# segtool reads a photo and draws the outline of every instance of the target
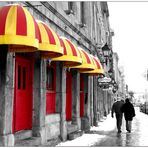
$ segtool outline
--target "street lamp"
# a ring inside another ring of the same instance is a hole
[[[109,76],[112,77],[113,77],[113,71],[111,67],[108,71]]]
[[[102,48],[102,52],[104,56],[105,60],[104,58],[103,64],[104,62],[107,66],[108,61],[111,57],[110,58],[111,54],[111,49],[108,47],[107,42]]]
[[[102,47],[102,50],[104,57],[109,57],[111,52],[111,51],[108,46],[107,43]]]

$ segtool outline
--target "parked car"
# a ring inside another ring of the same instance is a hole
[[[140,105],[140,111],[146,114],[148,114],[148,102],[144,102],[146,103]]]

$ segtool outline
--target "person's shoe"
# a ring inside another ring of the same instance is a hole
[[[131,130],[126,130],[130,133],[131,133]]]
[[[121,133],[123,131],[119,130],[118,133]]]

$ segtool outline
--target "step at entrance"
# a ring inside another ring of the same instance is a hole
[[[17,141],[15,144],[15,146],[23,147],[23,146],[27,147],[28,146],[37,146],[41,145],[41,138],[39,137],[31,137],[29,138]]]
[[[83,135],[84,132],[82,131],[78,131],[68,134],[68,140],[73,140]]]

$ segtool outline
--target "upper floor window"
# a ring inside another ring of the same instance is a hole
[[[73,10],[73,2],[68,2],[68,8],[69,10]]]
[[[68,8],[69,9],[65,10],[65,12],[68,16],[70,14],[74,14],[74,2],[68,2]]]
[[[79,27],[85,27],[86,25],[85,11],[85,2],[80,2],[80,16],[81,26]]]

